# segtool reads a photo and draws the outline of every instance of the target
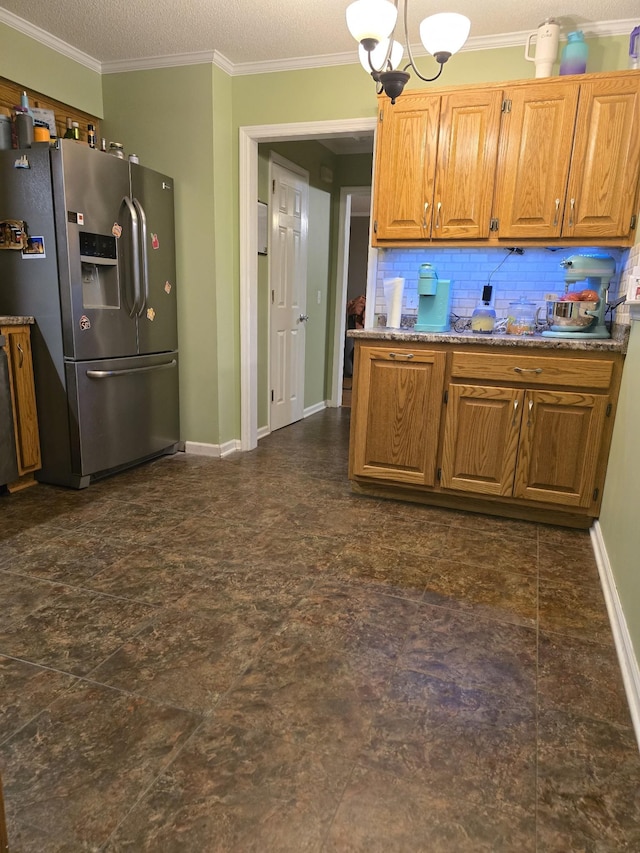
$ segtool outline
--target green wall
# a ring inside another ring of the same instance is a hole
[[[216,203],[223,204],[228,192],[227,180],[221,188],[221,198],[216,197],[214,174],[214,153],[217,139],[214,135],[214,79],[212,66],[199,65],[107,75],[103,78],[105,117],[103,132],[107,139],[123,142],[127,153],[136,152],[141,163],[173,177],[175,182],[178,318],[179,332],[181,398],[181,433],[184,440],[216,444],[220,433],[218,401],[217,315],[229,298],[217,293],[217,242],[224,240],[225,230],[221,223],[216,230]]]
[[[102,80],[100,74],[68,58],[0,22],[0,75],[25,87],[99,117],[103,117]]]

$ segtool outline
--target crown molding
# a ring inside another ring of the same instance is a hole
[[[203,51],[186,54],[177,54],[162,56],[146,57],[138,59],[117,60],[102,62],[102,74],[109,74],[134,71],[149,70],[199,64],[216,64],[216,51]]]
[[[341,53],[254,62],[233,63],[217,50],[126,60],[118,60],[102,62],[73,47],[67,43],[0,7],[0,22],[16,30],[97,73],[106,74],[174,67],[198,64],[213,64],[231,76],[237,76],[290,71],[354,64],[359,62],[357,50]],[[461,52],[485,50],[512,47],[524,47],[529,36],[529,30],[490,36],[470,37]],[[581,27],[586,37],[596,37],[628,35],[638,23],[633,19],[588,23]],[[417,56],[427,55],[422,45],[412,46],[412,53]]]
[[[18,31],[57,52],[97,73],[102,73],[102,67],[99,61],[40,28],[13,14],[4,9],[0,8],[0,22]]]

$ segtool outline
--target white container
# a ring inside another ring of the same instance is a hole
[[[548,18],[539,26],[537,31],[529,34],[525,47],[525,59],[535,63],[535,78],[542,78],[551,76],[553,66],[557,59],[559,42],[560,26],[554,19]],[[531,43],[534,38],[536,39],[536,47],[535,56],[530,55]]]
[[[404,285],[404,278],[383,279],[384,293],[387,309],[387,317],[386,326],[389,328],[400,328],[401,320],[401,314]]]

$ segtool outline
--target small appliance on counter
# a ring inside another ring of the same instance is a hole
[[[491,285],[484,285],[481,303],[473,310],[471,317],[471,328],[472,332],[477,333],[489,334],[493,332],[496,324],[496,312],[490,305],[491,298],[493,289]]]
[[[578,254],[571,256],[560,262],[565,271],[565,295],[555,298],[547,298],[547,320],[549,328],[542,332],[543,336],[565,338],[580,338],[605,339],[610,337],[610,333],[605,324],[605,315],[607,308],[606,296],[609,284],[615,272],[615,260],[606,254],[595,253],[582,255]],[[586,281],[586,287],[580,290],[571,290],[569,285]]]
[[[414,327],[415,331],[432,332],[446,332],[450,330],[450,317],[452,296],[451,281],[439,279],[436,271],[430,263],[425,263],[420,266],[417,290],[419,302],[417,320]]]

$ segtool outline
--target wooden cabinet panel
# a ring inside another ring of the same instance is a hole
[[[543,385],[566,386],[574,388],[608,388],[612,379],[614,367],[614,359],[585,359],[535,355],[526,355],[521,351],[501,354],[493,353],[478,353],[457,351],[453,353],[451,374],[453,378],[472,379],[506,382],[512,385],[516,383]]]
[[[374,222],[375,237],[387,239],[421,239],[428,235],[431,227],[431,207],[437,148],[437,136],[440,101],[440,95],[403,96],[394,106],[387,105],[380,110],[376,154]]]
[[[573,136],[578,100],[578,86],[574,83],[563,85],[538,83],[534,85],[504,90],[504,97],[510,108],[503,118],[494,215],[499,221],[499,237],[504,238],[556,238],[560,236],[571,153],[571,141]]]
[[[528,391],[525,400],[518,461],[514,491],[515,497],[570,506],[588,507],[593,501],[593,491],[608,396],[545,391]]]
[[[398,482],[431,485],[435,484],[439,428],[444,378],[445,354],[401,348],[362,347],[358,353],[357,382],[353,402],[351,474]]]
[[[640,167],[640,75],[631,75],[620,78],[608,77],[581,84],[576,129],[565,209],[563,236],[593,239],[628,236],[631,232],[631,220],[636,200]]]
[[[433,239],[475,239],[489,237],[489,232],[497,158],[502,98],[502,92],[497,89],[470,93],[466,92],[443,96],[441,108],[435,186],[433,200],[434,208],[431,235]]]
[[[474,493],[507,496],[512,495],[518,448],[518,442],[524,392],[516,389],[481,386],[451,385],[449,390],[442,462],[442,485],[447,488]]]
[[[1,331],[6,337],[5,350],[8,356],[18,469],[19,476],[33,472],[41,467],[40,447],[36,406],[34,377],[31,351],[29,326],[5,326]]]

